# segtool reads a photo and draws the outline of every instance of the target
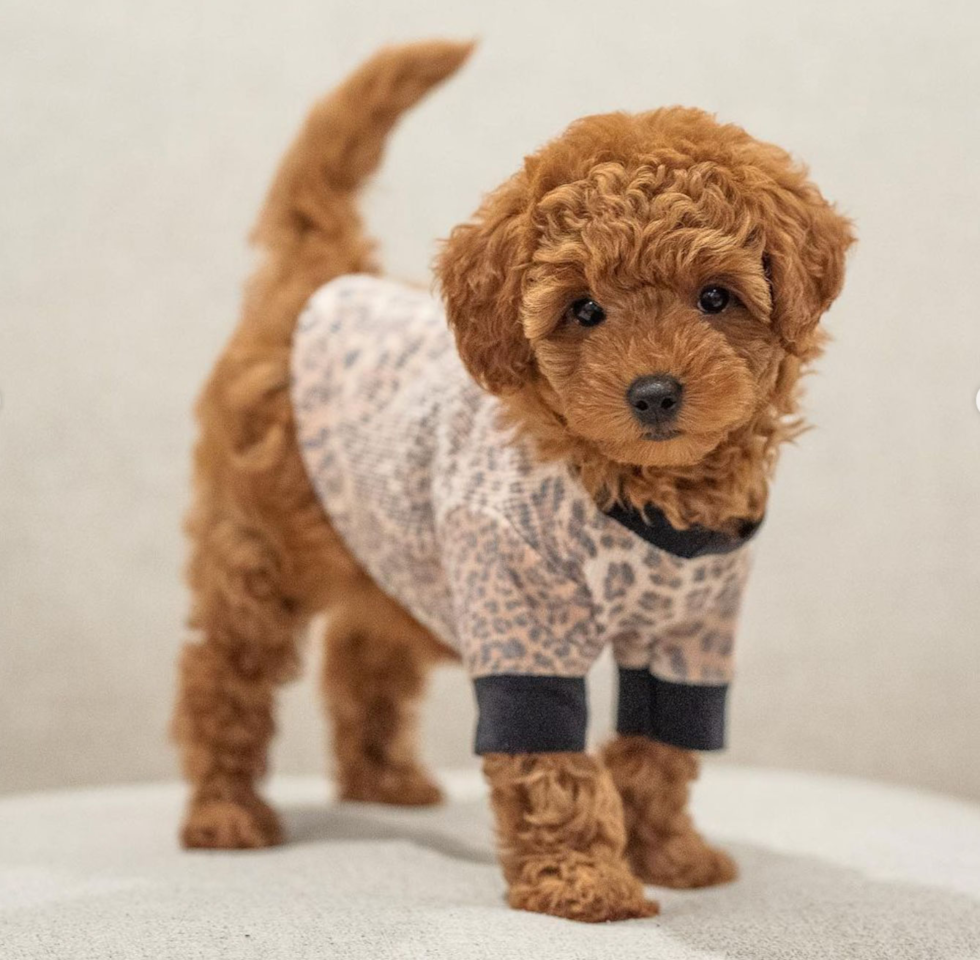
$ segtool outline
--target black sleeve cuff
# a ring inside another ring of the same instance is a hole
[[[706,751],[722,749],[725,745],[727,685],[703,685],[676,683],[653,676],[645,669],[621,668],[619,672],[619,689],[617,731],[625,735],[641,735],[685,749]]]
[[[584,677],[536,676],[506,674],[478,677],[474,681],[479,714],[474,751],[478,754],[497,753],[581,752],[586,748],[587,706]]]

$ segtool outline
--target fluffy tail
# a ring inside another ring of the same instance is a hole
[[[383,48],[313,108],[300,133],[283,160],[252,235],[253,242],[274,251],[295,254],[298,242],[312,241],[302,258],[309,269],[315,259],[320,283],[339,273],[369,269],[371,244],[363,234],[355,203],[357,191],[378,166],[386,138],[401,114],[420,100],[430,89],[455,72],[469,56],[473,43],[433,41]]]

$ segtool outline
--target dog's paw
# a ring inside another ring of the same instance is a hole
[[[280,844],[283,839],[283,832],[278,818],[272,808],[258,797],[253,795],[246,800],[210,799],[196,799],[191,803],[181,831],[181,843],[188,848],[237,849],[254,849]]]
[[[512,907],[577,921],[593,923],[650,917],[659,913],[659,904],[647,899],[642,884],[623,863],[592,859],[573,852],[559,858],[523,863],[519,879],[511,885],[508,899]]]
[[[659,837],[652,842],[639,843],[635,839],[629,844],[627,854],[634,872],[644,883],[678,889],[700,888],[729,882],[737,878],[738,870],[735,861],[725,852],[711,846],[694,830]]]
[[[410,766],[367,766],[346,772],[341,778],[339,794],[341,800],[380,803],[407,806],[423,806],[439,804],[443,799],[443,793],[431,777],[420,767]]]

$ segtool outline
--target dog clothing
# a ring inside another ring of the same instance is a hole
[[[656,509],[600,511],[566,462],[539,462],[531,440],[501,421],[501,402],[474,383],[459,359],[440,304],[424,292],[384,279],[355,274],[330,281],[312,297],[298,321],[291,357],[291,393],[299,445],[311,481],[334,528],[370,577],[437,637],[458,652],[475,685],[478,708],[476,751],[513,753],[584,750],[587,724],[585,676],[603,647],[611,644],[619,671],[618,731],[644,735],[691,750],[723,747],[726,695],[732,670],[733,635],[749,564],[748,542],[759,524],[748,525],[739,537],[698,527],[677,531]]]

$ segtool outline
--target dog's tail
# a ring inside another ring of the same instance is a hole
[[[251,238],[256,244],[289,257],[300,255],[307,275],[312,267],[321,283],[340,273],[370,270],[372,243],[364,236],[355,201],[358,190],[379,165],[386,138],[401,114],[419,101],[430,89],[455,72],[469,56],[473,43],[430,41],[382,49],[315,106],[281,164]]]

